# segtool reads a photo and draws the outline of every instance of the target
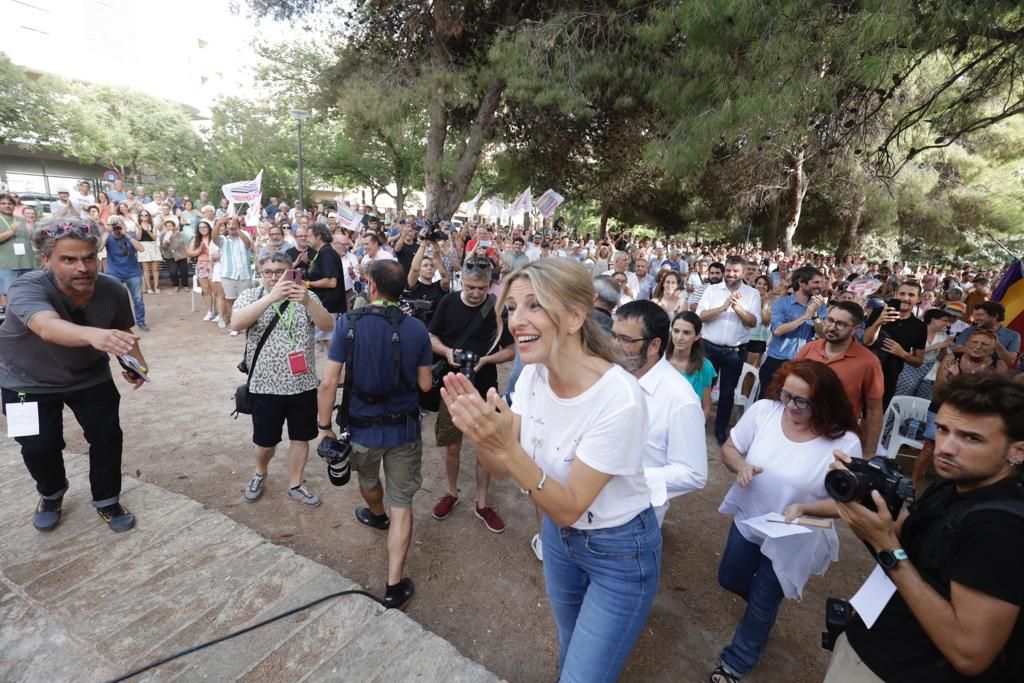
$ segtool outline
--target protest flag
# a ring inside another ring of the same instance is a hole
[[[991,299],[1002,304],[1005,309],[1004,326],[1024,335],[1024,273],[1020,259],[1015,259],[1000,282],[992,293]]]
[[[552,189],[547,189],[536,202],[536,207],[545,219],[549,218],[560,205],[565,201],[564,197]]]

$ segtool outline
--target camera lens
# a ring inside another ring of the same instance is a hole
[[[338,462],[328,464],[328,476],[331,483],[335,486],[342,486],[348,483],[351,473],[347,457]]]
[[[839,502],[849,502],[858,499],[859,483],[857,475],[847,470],[831,470],[826,475],[824,484],[827,493],[830,497]]]

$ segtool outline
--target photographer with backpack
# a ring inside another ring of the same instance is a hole
[[[870,628],[857,615],[838,639],[825,683],[897,682],[1024,681],[1024,626],[1020,618],[1024,595],[1024,491],[1020,467],[1024,460],[1024,387],[1005,375],[990,373],[955,377],[938,392],[934,459],[939,479],[894,521],[877,490],[871,493],[878,513],[856,502],[838,504],[839,515],[872,550],[885,575],[874,577],[890,595]]]
[[[392,260],[371,261],[367,272],[370,304],[340,317],[331,340],[318,396],[320,438],[335,438],[331,420],[343,369],[346,411],[339,415],[338,423],[349,430],[351,441],[350,467],[358,474],[360,491],[368,506],[355,509],[356,520],[371,528],[388,531],[388,574],[384,602],[393,609],[403,606],[414,596],[414,582],[402,576],[412,530],[412,499],[422,483],[422,448],[419,391],[428,391],[432,385],[431,368],[433,361],[429,336],[423,322],[402,313],[397,302],[406,284],[402,264]],[[379,476],[382,462],[387,489],[382,486]]]

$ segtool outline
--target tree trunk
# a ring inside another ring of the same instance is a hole
[[[761,250],[774,251],[779,247],[778,222],[779,206],[778,202],[773,202],[771,205],[763,207],[750,217],[755,231],[760,235]]]
[[[405,190],[405,186],[404,179],[400,178],[395,178],[396,191],[394,196],[396,208],[396,211],[400,212],[404,212]]]
[[[850,217],[845,224],[843,234],[839,242],[836,253],[837,263],[843,263],[847,256],[851,256],[857,249],[863,236],[861,232],[863,214],[866,204],[866,191],[861,187],[858,191],[857,200]]]
[[[607,237],[607,225],[610,212],[610,206],[605,205],[602,210],[600,221],[600,239],[603,240]]]
[[[491,82],[480,102],[462,153],[458,161],[454,177],[449,182],[444,178],[443,169],[444,150],[448,129],[448,112],[444,103],[445,87],[439,83],[435,86],[430,100],[425,163],[426,214],[444,220],[451,218],[459,208],[480,161],[484,145],[491,133],[495,114],[500,103],[505,84],[503,79],[495,77]]]
[[[801,146],[793,155],[790,170],[789,188],[785,198],[783,208],[785,212],[782,216],[785,220],[783,227],[782,248],[786,255],[790,255],[793,249],[792,238],[798,226],[802,209],[802,204],[808,188],[808,180],[804,168],[805,152]]]

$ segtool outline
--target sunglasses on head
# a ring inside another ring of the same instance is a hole
[[[481,271],[488,271],[492,269],[492,264],[489,259],[473,258],[467,260],[464,266],[466,270]]]
[[[90,237],[92,233],[89,225],[81,223],[71,223],[69,224],[62,224],[47,226],[41,229],[49,236],[55,238],[67,234],[71,234],[80,238]]]

